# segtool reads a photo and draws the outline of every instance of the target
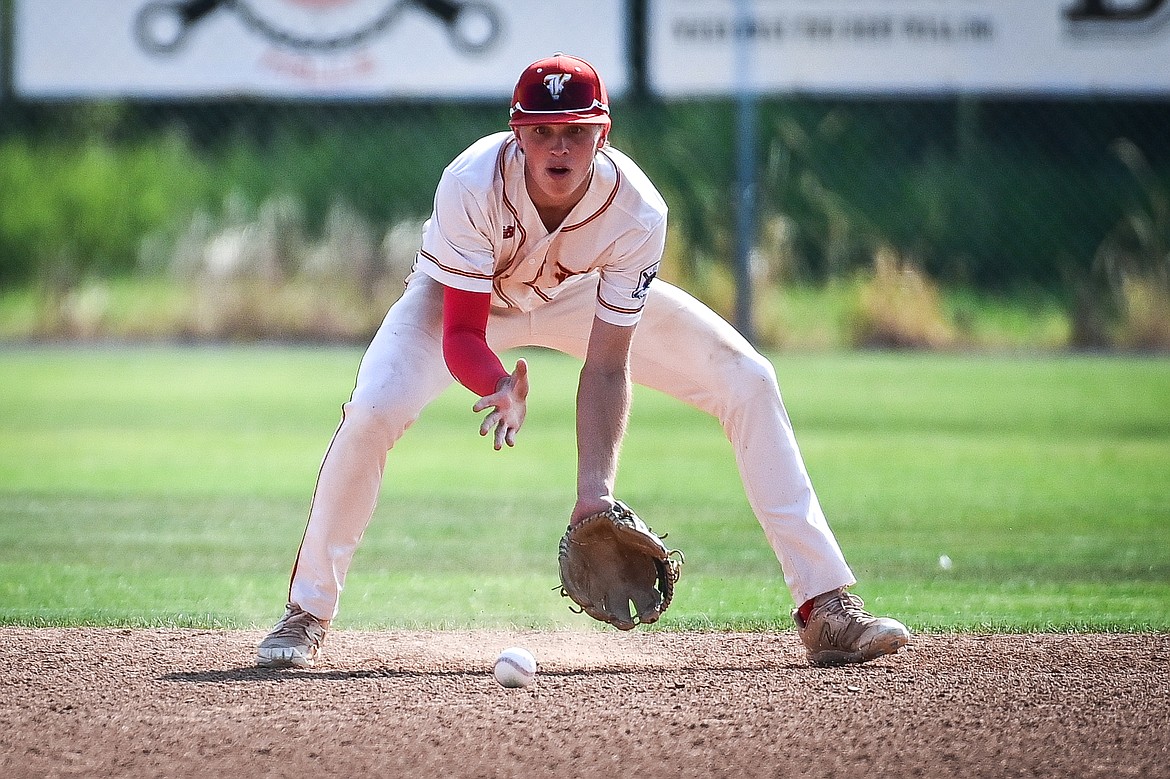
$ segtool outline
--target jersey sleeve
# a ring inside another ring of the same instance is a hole
[[[619,238],[612,249],[612,261],[601,266],[596,312],[598,318],[608,323],[620,326],[632,326],[639,321],[650,285],[658,272],[665,244],[666,232],[666,220],[662,219],[650,230],[632,230]]]
[[[449,170],[444,172],[437,187],[432,215],[425,225],[423,239],[416,266],[419,270],[447,287],[474,292],[491,292],[494,267],[494,251],[490,239],[489,219],[483,210],[484,198],[478,198]]]

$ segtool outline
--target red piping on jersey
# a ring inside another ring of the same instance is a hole
[[[429,260],[446,273],[463,277],[481,280],[488,280],[492,279],[492,275],[476,273],[450,267],[444,264],[428,252],[420,250],[420,254]]]
[[[615,199],[621,185],[621,173],[617,166],[608,155],[605,155],[610,161],[614,168],[616,176],[614,186],[606,201],[594,213],[578,223],[560,228],[562,232],[569,232],[585,226],[597,218],[608,209]],[[600,155],[605,153],[599,151]]]
[[[526,240],[526,232],[518,211],[508,196],[506,184],[505,158],[507,149],[517,143],[514,137],[508,139],[501,147],[497,157],[497,168],[502,184],[501,189],[504,204],[515,220],[515,225],[519,233],[519,239],[515,244],[515,250],[510,261],[519,255],[521,249]],[[507,266],[502,269],[507,270]]]
[[[635,314],[642,310],[641,307],[633,308],[622,308],[611,304],[602,299],[599,294],[597,298],[599,304],[605,308],[615,312],[615,313],[628,314]]]
[[[500,178],[503,183],[501,188],[503,203],[505,207],[512,216],[520,238],[514,243],[514,251],[503,266],[497,269],[493,281],[493,288],[498,297],[514,308],[520,308],[504,292],[500,280],[512,266],[526,240],[527,234],[518,211],[509,198],[506,185],[507,181],[505,167],[506,152],[512,145],[517,143],[514,137],[510,137],[501,147],[497,157],[497,168]]]
[[[549,302],[553,299],[544,292],[536,286],[534,281],[523,282],[527,286],[538,296],[545,302]]]

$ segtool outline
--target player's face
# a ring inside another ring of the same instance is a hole
[[[518,128],[518,137],[525,160],[526,183],[534,200],[544,200],[547,205],[561,204],[570,206],[580,199],[588,185],[592,163],[598,147],[602,129],[600,125],[578,124],[546,124]]]

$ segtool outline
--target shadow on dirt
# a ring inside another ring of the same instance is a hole
[[[345,670],[339,669],[269,669],[250,666],[226,669],[213,669],[168,673],[157,678],[162,681],[196,684],[209,684],[305,680],[320,681],[346,681],[377,678],[479,678],[487,672],[483,669],[435,669],[427,670],[388,668],[376,668]],[[737,674],[752,674],[771,671],[808,671],[810,665],[798,663],[764,663],[755,665],[733,666],[676,667],[655,669],[652,673],[708,675],[714,673]],[[540,676],[570,678],[652,672],[643,667],[614,666],[602,668],[572,669],[541,669]],[[850,666],[854,670],[886,673],[888,669],[881,666]]]

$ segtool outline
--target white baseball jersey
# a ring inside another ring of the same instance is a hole
[[[493,306],[528,311],[555,297],[565,279],[594,272],[599,274],[596,316],[613,325],[633,325],[639,320],[649,285],[657,273],[665,241],[667,207],[662,197],[634,162],[617,150],[607,146],[597,153],[587,192],[560,226],[549,233],[526,192],[523,155],[512,132],[502,132],[485,137],[468,148],[445,169],[437,187],[432,216],[425,225],[423,242],[414,268],[449,287],[476,292],[491,292]]]

